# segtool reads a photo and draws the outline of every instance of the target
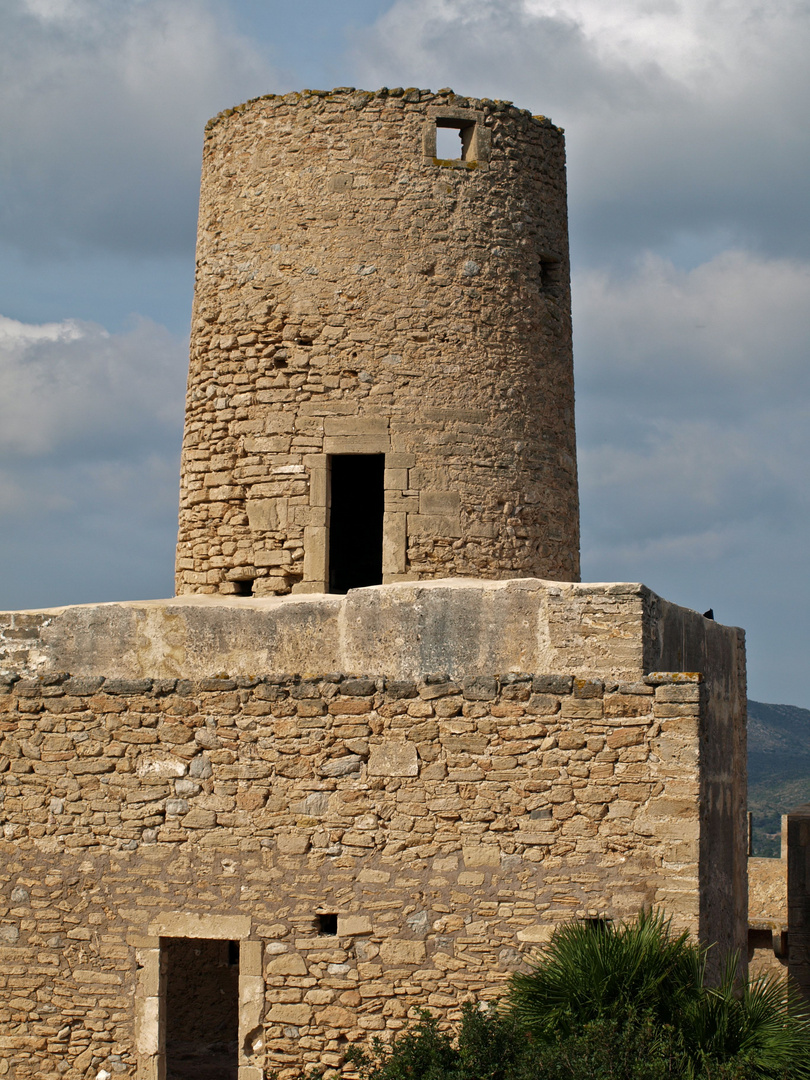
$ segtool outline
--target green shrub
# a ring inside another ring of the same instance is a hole
[[[571,923],[560,927],[537,957],[530,971],[512,975],[506,1001],[498,1008],[466,1004],[455,1033],[440,1029],[438,1020],[425,1011],[389,1045],[376,1038],[368,1051],[353,1047],[349,1057],[364,1080],[810,1080],[810,1027],[806,1010],[779,979],[747,981],[736,979],[737,959],[730,956],[719,987],[704,985],[707,950],[672,932],[671,923],[661,913],[644,913],[626,925]]]
[[[810,1025],[806,1007],[781,979],[738,980],[736,956],[729,956],[720,986],[705,986],[707,949],[691,942],[686,934],[674,935],[670,921],[659,912],[643,912],[629,923],[569,923],[558,929],[529,972],[515,972],[511,978],[508,1002],[519,1023],[541,1043],[570,1038],[595,1022],[609,1021],[620,1031],[633,1031],[648,1024],[656,1031],[669,1032],[670,1051],[682,1076],[715,1077],[721,1068],[764,1080],[810,1080]]]

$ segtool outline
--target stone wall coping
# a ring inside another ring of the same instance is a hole
[[[106,692],[137,693],[136,681],[180,679],[200,679],[226,671],[232,679],[270,672],[339,671],[412,680],[430,672],[444,672],[455,680],[480,672],[549,672],[628,683],[663,672],[669,681],[694,682],[696,672],[731,672],[742,647],[742,632],[665,601],[640,582],[580,583],[528,578],[493,580],[451,578],[420,582],[401,582],[353,590],[344,595],[307,593],[262,598],[190,594],[171,598],[70,606],[0,614],[0,672],[53,678],[65,671],[85,680],[100,673],[123,682],[117,687],[106,685]],[[683,666],[687,673],[671,675]]]
[[[275,107],[289,105],[305,106],[320,99],[341,100],[355,107],[361,107],[371,103],[400,98],[408,104],[441,105],[452,108],[466,108],[484,111],[489,114],[505,113],[511,116],[519,115],[531,120],[540,126],[563,131],[542,115],[532,114],[530,110],[516,108],[510,100],[484,98],[480,99],[456,95],[452,89],[444,88],[436,92],[426,89],[397,87],[393,88],[383,87],[375,91],[371,91],[350,87],[338,87],[328,90],[303,89],[282,95],[268,94],[257,97],[222,111],[209,120],[206,126],[207,132],[227,118],[244,112],[256,105]]]
[[[138,609],[186,607],[249,609],[269,611],[287,607],[322,605],[328,608],[339,607],[353,595],[375,593],[383,597],[394,597],[450,590],[454,592],[470,591],[487,593],[508,591],[545,592],[555,596],[572,595],[644,596],[656,594],[641,582],[560,582],[537,578],[515,578],[496,580],[457,577],[413,582],[402,582],[353,590],[348,594],[312,593],[262,597],[244,597],[220,595],[191,594],[145,600],[128,600],[37,608],[0,610],[0,617],[8,615],[57,615],[65,612],[119,607]]]

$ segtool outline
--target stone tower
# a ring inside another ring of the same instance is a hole
[[[455,576],[579,580],[578,515],[564,149],[563,134],[551,122],[505,102],[414,90],[341,90],[263,97],[219,115],[208,125],[204,154],[177,554],[177,592],[261,595],[295,592],[344,592],[355,586]]]

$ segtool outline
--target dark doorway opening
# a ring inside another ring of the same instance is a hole
[[[166,970],[166,1080],[238,1080],[238,988],[239,982],[238,943],[225,940],[197,939],[164,939]]]
[[[336,455],[331,458],[330,526],[329,533],[329,591],[335,593],[346,593],[349,589],[382,584],[382,552],[384,497],[384,468],[385,458],[383,454],[359,455]]]

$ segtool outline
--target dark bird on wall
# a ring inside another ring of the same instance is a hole
[[[714,613],[712,608],[710,608],[703,613],[703,617],[708,618],[706,619],[714,620]]]

